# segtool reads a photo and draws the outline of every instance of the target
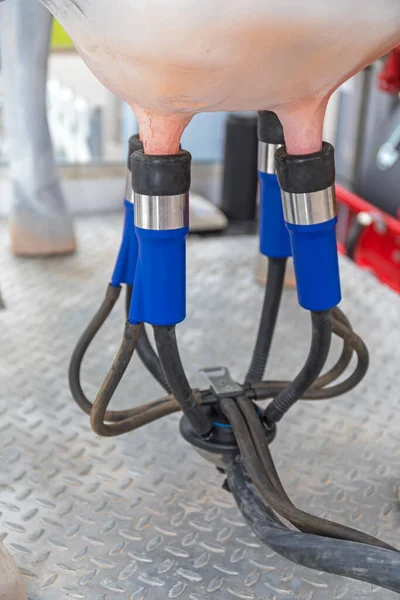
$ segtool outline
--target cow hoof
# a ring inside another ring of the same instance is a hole
[[[0,543],[0,600],[26,600],[27,598],[25,587],[23,583],[21,575],[11,556],[9,555],[4,546]]]
[[[11,223],[10,228],[11,251],[15,256],[28,257],[40,257],[66,255],[74,253],[76,249],[76,241],[74,236],[61,236],[56,234],[52,231],[47,231],[45,235],[18,225]]]
[[[72,218],[62,202],[49,194],[51,200],[46,202],[18,203],[14,208],[10,217],[9,226],[10,230],[11,250],[14,255],[32,257],[66,255],[76,251],[76,241],[73,228]]]

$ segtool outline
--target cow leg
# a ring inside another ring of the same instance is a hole
[[[26,600],[27,596],[20,572],[19,571],[13,560],[0,541],[0,596],[1,600]]]
[[[17,255],[46,255],[70,253],[76,250],[72,219],[65,206],[55,162],[46,113],[46,88],[48,52],[52,18],[49,12],[36,0],[13,0],[0,3],[0,32],[4,96],[4,125],[8,142],[12,184],[13,202],[10,222],[11,244],[13,253]]]

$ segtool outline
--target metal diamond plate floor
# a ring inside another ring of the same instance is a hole
[[[6,250],[7,234],[4,224],[0,229],[0,281],[7,310],[0,313],[1,347],[0,376],[0,536],[23,572],[30,600],[186,599],[191,600],[363,600],[376,597],[391,600],[397,596],[372,586],[295,567],[261,545],[244,523],[229,494],[221,489],[222,478],[178,437],[178,415],[118,439],[100,439],[91,432],[87,419],[74,405],[67,390],[66,369],[73,344],[101,300],[119,241],[120,217],[112,216],[78,221],[80,251],[75,257],[37,261],[13,259]],[[345,310],[370,347],[372,358],[369,376],[354,393],[327,403],[303,403],[295,407],[281,426],[272,450],[287,489],[300,507],[363,529],[400,546],[397,490],[400,480],[400,393],[400,298],[345,261],[341,263]],[[201,384],[197,368],[224,363],[237,378],[244,374],[256,328],[263,292],[252,279],[257,240],[245,238],[191,239],[188,251],[188,319],[178,330],[184,362],[194,384]],[[292,377],[306,356],[309,340],[309,321],[297,306],[294,292],[286,291],[269,373],[273,378]],[[122,304],[96,341],[83,370],[88,393],[94,394],[117,349],[122,334]],[[126,406],[162,395],[136,359],[129,369],[114,405]]]

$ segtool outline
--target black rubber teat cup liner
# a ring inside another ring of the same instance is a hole
[[[135,151],[142,150],[143,150],[143,144],[139,137],[139,134],[134,134],[136,135],[131,136],[128,141],[129,146],[127,162],[127,166],[129,170],[130,172],[131,170],[131,159],[132,155]]]
[[[269,144],[280,145],[284,144],[284,131],[281,123],[277,115],[271,111],[259,111],[258,116],[258,141]]]
[[[303,155],[289,155],[284,147],[279,148],[275,153],[276,170],[280,186],[283,191],[294,194],[311,193],[327,189],[333,186],[335,181],[335,173],[334,148],[330,143],[324,142],[320,151],[314,153]]]
[[[172,196],[186,193],[190,190],[191,176],[191,156],[189,152],[182,150],[177,154],[173,155],[148,155],[144,154],[143,150],[138,150],[131,156],[131,164],[133,188],[135,193],[150,196]]]

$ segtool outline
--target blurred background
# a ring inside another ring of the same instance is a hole
[[[276,557],[267,556],[242,529],[212,466],[199,466],[178,435],[175,416],[160,427],[115,441],[96,438],[72,401],[67,382],[67,366],[76,343],[101,302],[120,246],[129,138],[139,130],[131,109],[96,80],[74,49],[71,40],[40,3],[29,0],[0,1],[0,38],[0,271],[0,312],[3,337],[0,402],[0,480],[1,490],[0,539],[17,558],[32,600],[52,600],[56,597],[110,598],[121,592],[130,598],[184,598],[197,584],[211,593],[240,597],[315,598],[366,598],[363,587],[358,595],[349,584],[304,579]],[[399,437],[393,428],[398,410],[400,254],[400,50],[396,50],[348,81],[330,98],[323,135],[336,149],[339,252],[349,258],[340,261],[345,311],[373,351],[369,379],[344,403],[303,403],[274,446],[286,479],[303,508],[314,508],[324,496],[321,516],[338,515],[358,527],[382,527],[387,540],[396,543]],[[257,113],[216,113],[197,115],[186,129],[181,143],[193,156],[188,255],[188,318],[179,331],[183,357],[194,385],[203,386],[196,367],[227,362],[236,378],[248,359],[256,332],[262,291],[267,272],[267,259],[258,252]],[[293,269],[289,264],[279,326],[279,345],[271,355],[271,372],[277,380],[291,378],[302,363],[311,328],[297,302]],[[125,317],[121,300],[84,361],[84,384],[89,397],[94,397],[118,349]],[[159,393],[157,385],[134,357],[133,369],[118,391],[122,409]],[[177,569],[189,546],[200,548],[199,530],[211,543],[189,568]],[[216,574],[211,553],[229,566]],[[243,591],[236,591],[239,572],[246,575]],[[46,98],[50,145],[43,92],[47,65]],[[51,23],[49,58],[46,33]],[[155,578],[157,555],[163,560]],[[220,546],[232,549],[221,558]],[[169,559],[164,560],[163,533]],[[264,585],[265,573],[275,587]],[[3,583],[0,560],[0,598]],[[162,587],[170,577],[172,588]]]
[[[361,238],[371,226],[379,237],[368,242],[368,253],[378,253],[376,263],[386,262],[384,280],[400,291],[400,248],[398,244],[399,231],[388,216],[398,222],[400,217],[400,110],[399,101],[400,79],[400,52],[394,51],[347,82],[331,97],[325,123],[324,138],[334,144],[336,151],[337,180],[344,188],[343,194],[339,193],[339,239],[342,251],[347,252],[362,265],[375,271],[378,267],[365,260],[360,248]],[[57,22],[53,20],[48,71],[47,94],[48,119],[65,202],[72,214],[121,210],[121,197],[126,171],[127,142],[130,136],[138,131],[135,119],[129,107],[99,83],[76,52],[70,39]],[[250,233],[257,229],[257,185],[256,174],[257,148],[256,115],[215,113],[195,116],[184,134],[182,144],[192,153],[194,161],[192,190],[195,194],[191,210],[192,231],[207,232]],[[2,127],[0,131],[0,217],[8,217],[12,203],[12,191],[8,173],[8,144]],[[241,162],[240,174],[236,166],[239,159],[235,152],[239,138],[241,146],[246,145],[247,163]],[[382,258],[382,235],[388,230],[389,239]],[[354,193],[369,205],[360,204],[345,192]],[[347,248],[357,238],[356,250]],[[0,72],[0,94],[3,85]]]

